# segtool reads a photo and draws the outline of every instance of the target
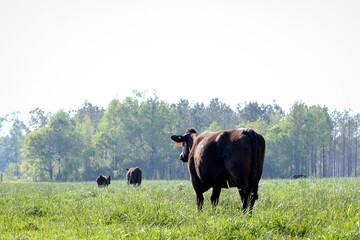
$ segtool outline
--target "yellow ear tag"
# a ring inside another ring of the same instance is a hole
[[[177,147],[178,146],[182,146],[182,142],[176,142]]]

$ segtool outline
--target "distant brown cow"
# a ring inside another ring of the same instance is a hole
[[[142,179],[142,170],[138,167],[134,168],[129,168],[131,169],[126,168],[127,171],[126,178],[128,184],[138,185],[140,186]]]
[[[220,193],[222,188],[237,187],[241,197],[244,214],[248,206],[250,200],[250,214],[258,195],[258,184],[262,175],[265,153],[265,141],[263,137],[251,129],[247,129],[229,130],[217,132],[211,132],[199,133],[192,128],[187,130],[184,135],[175,135],[171,136],[172,140],[178,143],[182,143],[183,149],[179,157],[184,162],[188,162],[188,168],[192,184],[197,196],[197,206],[201,211],[204,199],[203,193],[209,189],[214,188],[211,197],[211,201],[214,207],[217,205]]]
[[[99,175],[96,180],[97,183],[99,187],[106,186],[108,186],[111,182],[111,178],[109,175],[108,177],[103,175]]]

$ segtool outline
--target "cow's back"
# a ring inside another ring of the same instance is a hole
[[[126,177],[128,184],[139,184],[140,186],[142,179],[142,170],[138,167],[134,168],[132,168],[128,169],[126,176]]]
[[[192,158],[189,163],[190,174],[195,175],[204,183],[212,187],[217,186],[224,188],[235,186],[236,177],[240,176],[243,178],[250,178],[250,174],[252,174],[252,167],[254,164],[252,159],[253,141],[244,128],[240,130],[228,130],[212,133],[214,132],[207,132],[200,134],[195,140],[191,156]],[[263,154],[256,154],[257,162],[257,175],[262,174],[263,158]],[[257,148],[257,153],[265,148],[264,142],[260,139],[257,144],[261,143],[263,146]],[[259,135],[263,139],[261,135]]]
[[[105,186],[109,184],[110,184],[108,177],[101,175],[99,175],[96,180],[96,182],[98,185],[99,186]]]
[[[142,179],[142,173],[141,169],[137,167],[133,172],[133,174],[132,172],[134,178],[133,179],[134,183],[139,184],[140,186]]]

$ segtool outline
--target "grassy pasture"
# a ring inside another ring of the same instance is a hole
[[[252,218],[239,212],[240,198],[235,188],[222,190],[218,207],[213,210],[210,203],[211,190],[205,193],[204,211],[198,214],[195,202],[195,194],[189,181],[144,181],[141,187],[128,187],[124,181],[113,181],[108,188],[98,188],[95,182],[73,183],[26,183],[4,182],[0,184],[0,239],[360,239],[360,179],[353,178],[343,179],[309,179],[287,180],[262,180],[259,189],[259,200],[256,202]],[[184,185],[182,191],[177,187],[180,182]]]

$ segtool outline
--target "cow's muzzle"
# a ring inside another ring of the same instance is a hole
[[[182,152],[179,156],[179,159],[184,162],[187,162],[187,158],[185,158],[183,153]]]

